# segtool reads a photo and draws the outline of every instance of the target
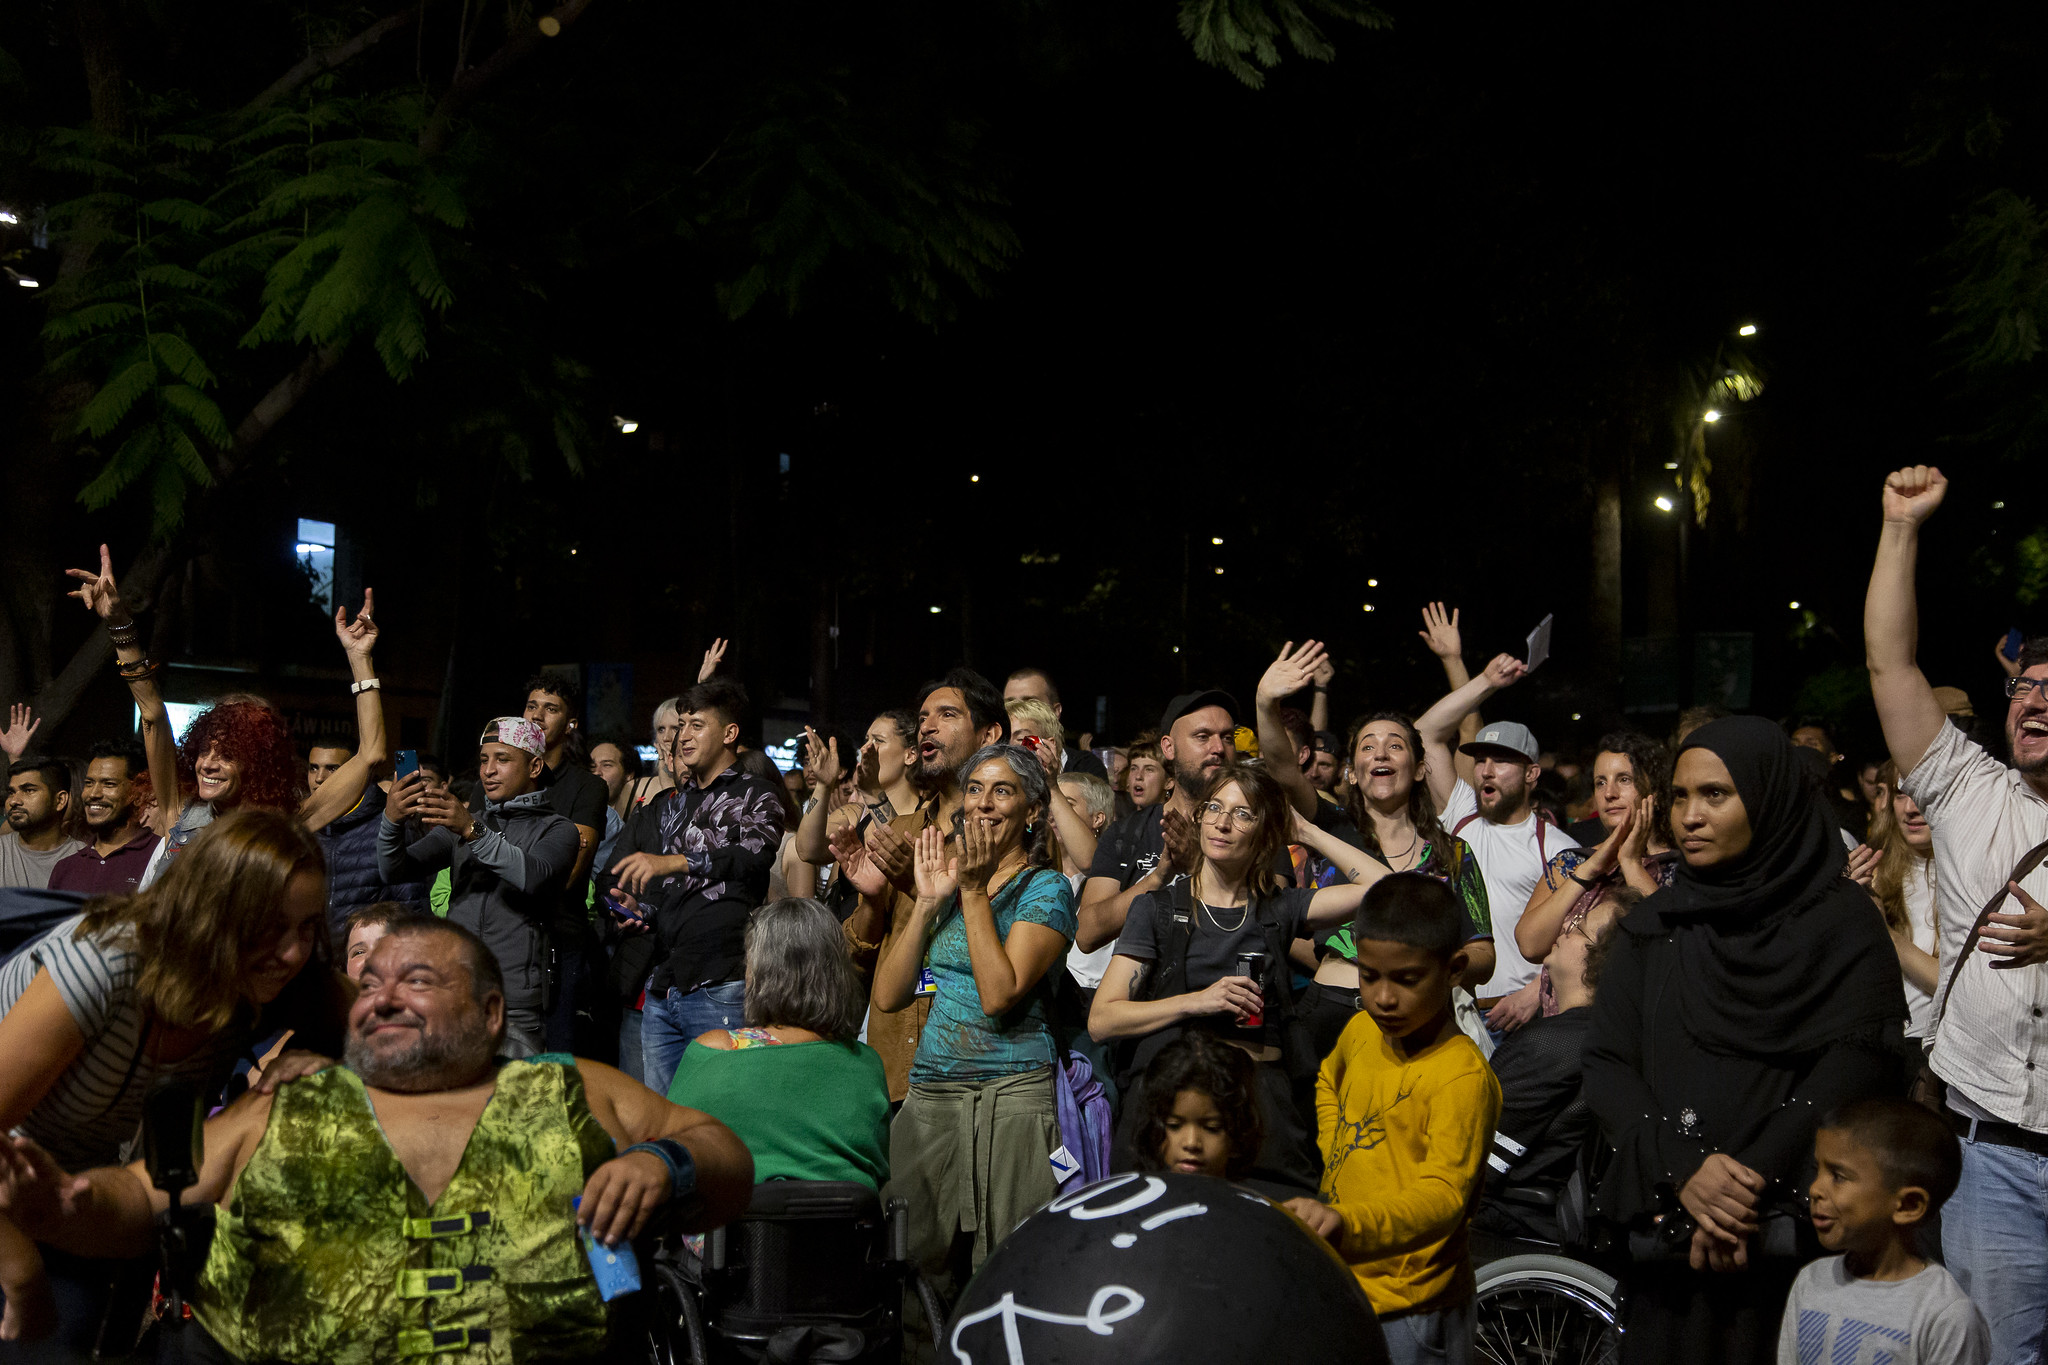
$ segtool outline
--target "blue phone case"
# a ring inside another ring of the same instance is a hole
[[[584,1248],[603,1301],[607,1302],[622,1295],[640,1290],[642,1285],[636,1256],[630,1243],[622,1242],[615,1247],[605,1247],[586,1227],[578,1226],[578,1236]],[[573,1202],[572,1207],[580,1207],[580,1197]]]

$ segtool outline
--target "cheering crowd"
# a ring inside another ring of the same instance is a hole
[[[480,727],[473,756],[391,752],[374,661],[374,597],[334,617],[357,715],[356,744],[297,751],[280,712],[258,696],[223,696],[176,737],[105,549],[70,594],[103,622],[140,717],[139,742],[112,736],[75,761],[36,751],[33,713],[13,707],[0,889],[0,983],[0,1359],[86,1359],[151,1256],[162,1192],[136,1157],[146,1097],[168,1081],[194,1081],[217,1108],[187,1202],[221,1205],[190,1311],[211,1359],[315,1361],[476,1353],[542,1360],[604,1353],[608,1312],[576,1238],[629,1241],[660,1216],[685,1233],[728,1222],[766,1180],[853,1181],[909,1202],[911,1258],[947,1302],[1018,1222],[1059,1193],[1122,1170],[1224,1176],[1280,1206],[1352,1268],[1398,1362],[1476,1359],[1475,1254],[1571,1238],[1578,1189],[1623,1285],[1625,1361],[2036,1362],[2048,1335],[2048,1096],[2033,1080],[2048,992],[2048,636],[2004,656],[2004,734],[1975,732],[1965,693],[1931,686],[1917,658],[1916,539],[1947,483],[1923,466],[1889,476],[1864,628],[1884,752],[1844,758],[1823,723],[1686,711],[1669,738],[1620,731],[1584,755],[1549,754],[1512,711],[1523,664],[1505,654],[1468,673],[1455,609],[1426,608],[1421,635],[1446,670],[1446,692],[1416,715],[1379,710],[1332,730],[1333,666],[1320,642],[1284,646],[1249,695],[1213,687],[1172,697],[1151,729],[1100,749],[1067,729],[1055,680],[1028,666],[995,683],[958,667],[849,733],[807,731],[800,770],[778,772],[714,643],[694,686],[653,711],[648,772],[636,737],[583,735],[575,683],[542,675]]]

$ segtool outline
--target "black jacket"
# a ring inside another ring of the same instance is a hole
[[[339,957],[346,919],[355,910],[383,901],[396,901],[424,914],[428,908],[428,884],[423,881],[392,883],[385,881],[377,862],[377,827],[388,798],[376,784],[369,785],[356,807],[317,832],[326,858],[329,883],[328,917],[331,935]]]

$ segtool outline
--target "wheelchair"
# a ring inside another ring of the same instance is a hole
[[[904,1355],[903,1293],[917,1293],[937,1351],[947,1312],[908,1259],[908,1203],[896,1198],[885,1210],[876,1191],[856,1182],[773,1181],[757,1185],[746,1214],[700,1240],[664,1236],[643,1276],[646,1351],[654,1365],[753,1365],[757,1362],[896,1362]]]
[[[1561,1189],[1513,1185],[1488,1194],[1472,1230],[1472,1248],[1477,1280],[1474,1358],[1492,1365],[1614,1365],[1620,1354],[1623,1304],[1616,1276],[1601,1267],[1614,1253],[1586,1216],[1598,1152],[1590,1149]]]

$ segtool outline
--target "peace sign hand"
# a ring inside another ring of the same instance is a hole
[[[723,638],[715,638],[713,644],[705,651],[697,680],[700,684],[712,677],[725,656],[729,642]]]

